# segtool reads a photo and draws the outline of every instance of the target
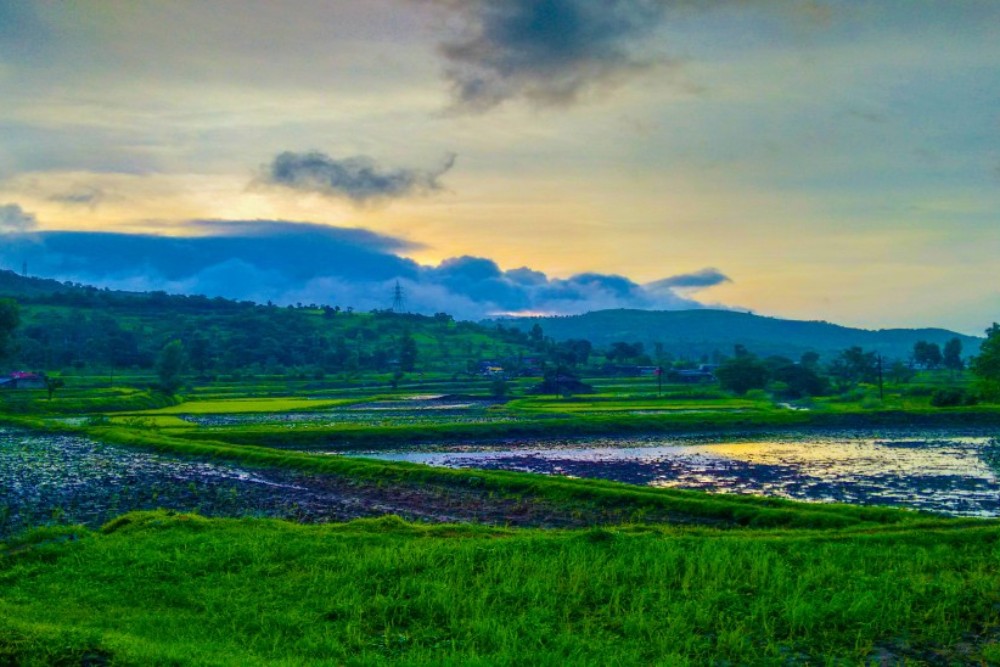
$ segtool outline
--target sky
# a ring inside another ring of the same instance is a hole
[[[603,308],[732,308],[780,317],[825,320],[867,328],[939,326],[977,335],[1000,316],[1000,3],[993,0],[184,0],[0,0],[0,266],[43,276],[127,289],[160,289],[289,303],[327,303],[364,309],[390,307],[396,280],[403,286],[409,310],[477,318],[503,313],[574,313]]]

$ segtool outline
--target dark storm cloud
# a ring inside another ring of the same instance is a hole
[[[351,306],[364,310],[390,307],[396,280],[404,287],[408,310],[427,313],[445,311],[462,318],[475,319],[499,313],[539,312],[571,314],[606,308],[695,308],[701,305],[662,286],[653,291],[622,276],[586,273],[559,280],[526,267],[505,271],[489,258],[465,256],[443,260],[438,266],[424,266],[395,254],[416,244],[361,229],[333,228],[314,224],[279,221],[235,221],[207,220],[188,222],[189,236],[178,237],[94,232],[53,232],[27,233],[27,228],[14,229],[0,245],[0,267],[16,268],[26,261],[35,275],[122,289],[193,293],[282,304],[299,302]]]
[[[0,234],[21,234],[33,230],[37,225],[37,219],[33,214],[25,212],[19,205],[15,204],[0,205]]]
[[[368,156],[356,156],[337,159],[317,151],[304,153],[284,152],[275,157],[271,164],[265,166],[263,182],[332,197],[348,199],[357,204],[362,204],[436,192],[443,188],[439,180],[454,165],[455,155],[450,153],[439,167],[429,170],[402,168],[384,168]]]
[[[276,220],[218,220],[208,219],[191,221],[186,224],[191,230],[217,237],[245,237],[254,238],[295,237],[299,238],[310,237],[318,240],[323,244],[331,243],[382,251],[395,251],[422,248],[422,244],[394,237],[383,235],[366,229],[333,227],[322,224]]]
[[[715,268],[707,268],[691,273],[677,275],[648,284],[647,287],[653,289],[660,289],[664,288],[671,289],[679,288],[684,289],[706,288],[732,281],[728,277]]]
[[[439,4],[458,11],[466,21],[466,30],[459,38],[442,43],[440,50],[447,61],[446,74],[452,84],[456,105],[464,110],[484,111],[513,98],[524,98],[541,105],[568,104],[596,88],[617,83],[651,64],[636,52],[636,43],[649,36],[663,18],[663,0],[504,0],[438,0]]]
[[[485,258],[463,256],[444,260],[439,266],[425,269],[425,280],[446,287],[449,291],[481,304],[491,304],[504,310],[522,310],[530,307],[531,301],[528,291],[522,286],[508,278],[493,261]]]
[[[317,276],[334,274],[348,279],[375,280],[415,276],[419,267],[416,263],[391,253],[388,249],[408,247],[406,242],[381,236],[365,230],[336,228],[274,221],[195,221],[191,226],[198,231],[221,231],[221,235],[175,237],[135,234],[94,232],[43,232],[26,237],[20,234],[8,238],[0,249],[0,257],[8,265],[17,265],[22,259],[29,261],[37,274],[83,281],[103,281],[145,276],[152,281],[170,282],[187,281],[205,271],[235,261],[278,276],[291,285]],[[232,294],[237,295],[241,285],[234,284]]]

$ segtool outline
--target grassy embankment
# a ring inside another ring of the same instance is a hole
[[[725,397],[687,399],[670,396],[660,397],[600,395],[567,399],[548,397],[521,397],[483,412],[496,420],[477,423],[456,423],[445,416],[416,423],[371,425],[338,419],[336,409],[330,413],[329,423],[300,423],[293,426],[277,422],[188,429],[182,437],[275,447],[339,449],[389,447],[413,443],[600,435],[622,435],[774,431],[792,429],[911,428],[940,427],[961,428],[1000,427],[1000,406],[972,406],[937,408],[928,405],[926,399],[901,405],[890,402],[871,407],[848,403],[815,403],[809,410],[795,410],[779,406],[768,400]],[[129,413],[147,419],[183,414],[233,414],[224,401],[186,403],[161,409]],[[279,412],[279,403],[259,404],[262,412]],[[160,422],[160,426],[189,425]]]

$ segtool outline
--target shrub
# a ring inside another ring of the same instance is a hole
[[[974,405],[978,402],[976,397],[968,393],[963,389],[959,388],[943,388],[935,391],[932,395],[930,401],[931,405],[937,407],[953,407],[967,405]]]

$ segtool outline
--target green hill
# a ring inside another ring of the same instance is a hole
[[[313,304],[284,306],[206,297],[117,291],[76,284],[21,276],[9,271],[0,271],[0,297],[13,297],[20,304],[22,323],[17,332],[15,364],[24,368],[52,370],[76,368],[151,370],[162,347],[174,338],[183,341],[194,371],[202,375],[234,372],[307,374],[402,371],[459,373],[481,358],[530,355],[525,336],[516,330],[500,331],[469,322],[457,322],[444,313],[431,316],[385,311],[357,312]],[[404,350],[409,338],[417,348],[416,363],[410,369]]]
[[[942,329],[895,329],[873,330],[851,328],[820,321],[799,321],[760,316],[743,312],[709,309],[670,311],[651,311],[618,309],[598,311],[576,316],[527,318],[504,320],[504,325],[526,331],[539,323],[545,335],[557,340],[585,339],[602,348],[616,341],[641,342],[651,354],[659,343],[665,353],[688,358],[697,358],[717,352],[729,354],[735,344],[742,344],[754,353],[764,356],[775,354],[795,356],[807,351],[815,351],[826,357],[854,345],[878,352],[890,358],[907,358],[912,351],[914,343],[923,340],[941,345],[955,336],[962,341],[964,354],[971,354],[978,350],[981,339]]]

